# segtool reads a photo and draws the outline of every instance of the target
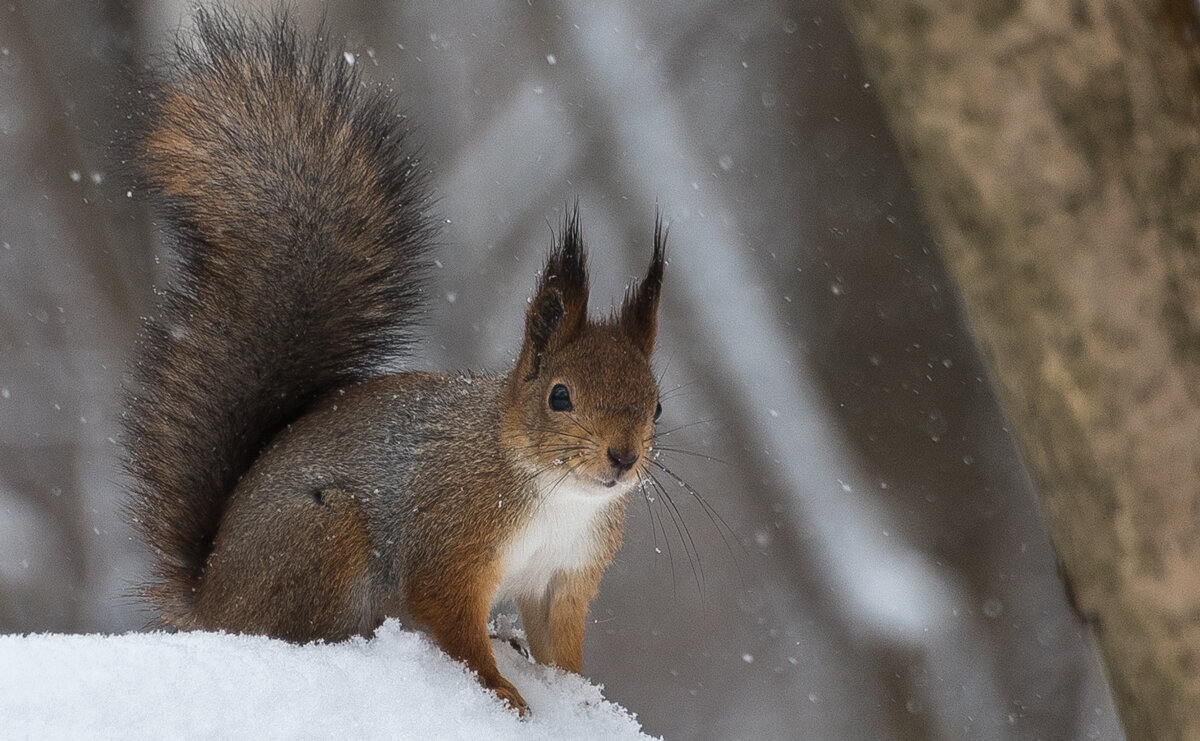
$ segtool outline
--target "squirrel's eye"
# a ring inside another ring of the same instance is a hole
[[[550,407],[553,411],[566,412],[573,410],[573,405],[571,400],[569,391],[565,385],[560,384],[556,384],[551,390],[548,402]]]
[[[655,411],[653,417],[653,422],[656,423],[658,422],[661,416],[662,412],[662,407],[661,403],[657,403]]]

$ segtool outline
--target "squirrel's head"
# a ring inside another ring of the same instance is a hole
[[[665,235],[660,217],[656,224],[653,255],[646,277],[630,286],[620,309],[605,319],[593,320],[588,317],[588,273],[576,208],[567,218],[548,259],[527,312],[524,343],[508,383],[509,403],[502,424],[507,449],[516,451],[522,463],[552,485],[561,482],[598,493],[627,491],[644,476],[660,408],[658,387],[650,366],[656,338],[658,306],[664,268]]]

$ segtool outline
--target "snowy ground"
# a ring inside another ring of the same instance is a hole
[[[504,641],[493,641],[502,672],[518,687],[534,711],[529,719],[521,721],[459,664],[446,657],[427,638],[388,621],[371,641],[359,639],[339,644],[298,646],[267,638],[213,634],[130,634],[115,636],[41,634],[0,638],[0,739],[297,739],[316,738],[395,739],[646,739],[633,715],[602,697],[601,688],[581,678],[529,662]]]

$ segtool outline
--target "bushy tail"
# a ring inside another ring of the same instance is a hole
[[[177,257],[176,279],[164,294],[159,317],[147,321],[124,422],[136,492],[131,507],[136,524],[157,556],[157,581],[146,590],[169,623],[186,624],[192,593],[209,553],[228,495],[265,443],[320,393],[395,369],[408,344],[421,291],[422,254],[432,237],[422,176],[406,142],[403,122],[381,91],[362,87],[351,65],[323,43],[303,41],[286,15],[270,21],[243,21],[218,11],[200,11],[195,34],[178,42],[177,60],[143,91],[132,143],[134,161],[162,214]]]

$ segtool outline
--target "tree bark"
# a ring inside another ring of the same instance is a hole
[[[1169,6],[1129,0],[843,0],[845,10],[948,267],[958,285],[968,318],[1038,487],[1045,516],[1080,612],[1094,625],[1126,732],[1131,739],[1200,738],[1200,243],[1200,152],[1195,57],[1169,19],[1189,16],[1188,0]]]

